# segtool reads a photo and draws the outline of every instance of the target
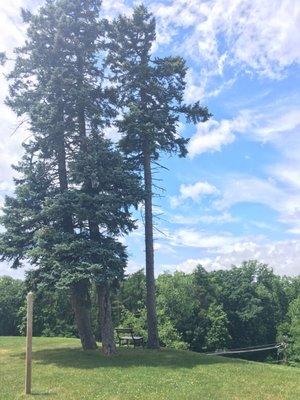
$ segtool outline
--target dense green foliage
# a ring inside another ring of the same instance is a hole
[[[300,361],[300,295],[291,302],[289,306],[286,320],[279,326],[278,333],[278,339],[284,343],[283,349],[282,347],[281,352],[282,357],[285,361],[292,360],[299,363]]]
[[[289,359],[297,359],[299,350],[299,278],[282,278],[276,275],[265,265],[251,260],[240,267],[234,267],[229,270],[221,270],[208,273],[200,266],[191,274],[185,274],[181,272],[160,275],[157,279],[157,299],[159,323],[159,327],[162,333],[166,323],[169,328],[169,332],[176,332],[177,337],[169,343],[164,343],[175,347],[186,347],[196,351],[204,351],[231,348],[237,348],[274,343],[278,340],[282,341],[281,330],[286,327],[285,333],[291,342],[289,348]],[[122,285],[121,294],[122,309],[120,321],[121,325],[132,324],[140,333],[145,326],[145,300],[143,288],[143,273],[139,272],[127,278]],[[163,344],[166,334],[160,337]],[[136,293],[134,289],[135,286],[140,288]],[[127,299],[134,299],[133,303]],[[263,353],[262,358],[268,355]],[[170,333],[170,338],[175,337]]]
[[[289,314],[291,326],[290,329],[291,342],[292,342],[291,350],[290,354],[296,361],[300,362],[300,296],[292,302],[289,308]]]
[[[20,316],[20,309],[22,306],[24,301],[23,290],[23,282],[9,277],[0,277],[0,335],[10,335],[14,336],[19,334]]]
[[[275,365],[271,365],[221,357],[203,355],[191,352],[168,349],[160,351],[121,348],[117,357],[104,358],[99,351],[81,352],[80,343],[77,339],[51,338],[33,338],[33,398],[45,398],[51,400],[178,400],[186,399],[193,400],[298,400],[300,396],[300,369]],[[23,393],[24,353],[24,339],[12,337],[0,338],[0,400],[19,400],[27,398]]]
[[[66,290],[49,290],[40,287],[35,290],[34,295],[34,336],[71,336],[75,337],[77,333],[74,324],[74,317],[71,306],[69,296],[67,296]],[[0,278],[0,336],[7,335],[11,336],[24,334],[26,325],[26,306],[25,301],[27,292],[31,289],[28,282],[23,281],[4,276]]]
[[[234,267],[230,270],[207,272],[200,266],[191,275],[180,272],[160,275],[156,280],[157,292],[158,324],[161,345],[181,349],[189,349],[201,352],[219,349],[236,348],[273,343],[277,341],[288,342],[287,357],[289,361],[300,361],[300,335],[299,278],[282,278],[274,274],[267,266],[251,261],[239,267]],[[66,289],[50,291],[39,289],[35,296],[34,335],[55,336],[76,336],[76,330],[73,324],[74,319]],[[146,282],[144,273],[139,271],[125,278],[119,289],[115,288],[112,300],[114,325],[123,327],[132,326],[136,332],[146,337],[147,326],[146,321]],[[24,293],[28,290],[30,282],[25,283],[9,278],[1,278],[0,311],[10,323],[0,323],[0,335],[15,335],[23,330],[24,304]],[[94,332],[97,333],[99,323],[97,310],[95,288],[92,292],[92,319]],[[262,353],[258,358],[263,359],[271,353]],[[270,354],[276,357],[276,351]]]

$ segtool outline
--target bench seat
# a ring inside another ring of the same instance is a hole
[[[131,343],[135,346],[133,347],[139,346],[143,346],[144,348],[144,340],[142,336],[140,336],[134,335],[134,332],[132,328],[117,328],[116,331],[119,343],[119,346],[122,346],[122,344],[126,344],[127,346]]]

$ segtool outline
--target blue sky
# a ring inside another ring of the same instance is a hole
[[[155,198],[155,224],[156,272],[181,270],[189,272],[200,262],[208,269],[225,268],[249,259],[258,259],[269,264],[278,274],[297,275],[300,271],[300,47],[300,3],[296,0],[171,0],[145,2],[157,18],[157,40],[152,51],[158,56],[178,54],[186,58],[189,68],[185,98],[189,103],[199,99],[214,115],[205,125],[189,126],[182,121],[179,128],[182,135],[190,137],[189,154],[186,159],[162,157],[162,162],[170,171],[161,171],[157,175],[165,189],[163,196]],[[12,189],[10,164],[18,159],[21,153],[20,143],[29,135],[25,128],[11,135],[17,120],[9,110],[1,103],[0,136],[0,199]],[[24,31],[20,21],[18,9],[22,6],[33,8],[41,1],[10,0],[8,4],[0,4],[0,49],[9,51],[24,40]],[[140,218],[139,228],[125,239],[130,254],[128,272],[144,267],[143,225]],[[103,13],[110,17],[119,12],[129,13],[132,2],[120,0],[113,1],[103,1]],[[11,272],[6,264],[1,264],[0,273],[21,276],[23,271]],[[7,90],[5,81],[1,78],[1,102],[4,98]],[[116,139],[117,133],[110,129],[106,135]]]

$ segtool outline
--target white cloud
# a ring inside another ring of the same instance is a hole
[[[185,272],[192,272],[197,265],[202,264],[207,270],[228,269],[232,265],[239,265],[244,261],[255,259],[261,262],[266,263],[273,268],[275,273],[282,275],[295,276],[300,274],[300,241],[294,240],[289,240],[274,242],[252,241],[245,241],[239,240],[235,243],[227,246],[221,247],[214,252],[199,258],[190,258],[185,261],[178,264],[166,264],[161,267],[161,271],[168,270],[172,271],[177,270]]]
[[[25,277],[25,273],[31,269],[33,269],[28,263],[24,263],[24,267],[15,269],[11,267],[9,263],[4,261],[5,262],[0,262],[0,277],[3,276],[10,276],[16,279],[24,279]]]
[[[167,3],[153,3],[152,8],[161,26],[158,33],[158,42],[169,46],[182,28],[190,30],[182,42],[180,51],[198,61],[203,66],[201,75],[205,76],[210,70],[216,75],[221,75],[225,67],[233,65],[241,70],[251,70],[263,75],[273,78],[282,76],[286,68],[294,63],[300,63],[300,49],[298,43],[298,39],[300,35],[300,3],[296,0],[210,0],[203,2],[196,0],[174,0]]]
[[[174,254],[175,252],[174,248],[171,246],[165,243],[161,242],[154,242],[154,250],[156,253],[157,254],[161,253],[164,254]]]
[[[180,214],[171,216],[171,222],[178,224],[189,225],[194,225],[199,223],[208,224],[221,224],[231,222],[235,222],[238,220],[232,216],[229,212],[222,212],[224,213],[213,215],[199,215],[201,216],[195,215],[191,216],[181,215]]]
[[[133,260],[129,260],[127,264],[127,266],[125,270],[125,274],[131,274],[136,272],[144,268],[144,265],[138,263]]]
[[[223,119],[219,121],[212,119],[204,123],[198,123],[196,132],[191,138],[188,145],[189,157],[193,158],[197,155],[207,152],[221,151],[222,147],[235,141],[237,135],[244,135],[250,140],[263,143],[270,142],[281,151],[285,151],[290,158],[295,152],[295,157],[299,158],[300,140],[296,134],[300,124],[300,110],[299,99],[285,99],[280,104],[274,102],[260,108],[249,109],[245,109],[239,112],[237,116],[231,119]],[[295,144],[297,149],[295,151]]]
[[[224,182],[224,189],[221,198],[215,201],[215,206],[219,209],[228,209],[234,205],[240,203],[250,202],[264,204],[277,210],[281,209],[284,198],[285,197],[283,191],[279,188],[276,185],[272,180],[266,180],[254,177],[238,176],[233,176]]]
[[[13,62],[9,61],[5,67],[0,67],[0,83],[1,87],[0,100],[0,112],[1,116],[0,125],[0,133],[1,137],[0,148],[0,190],[7,192],[13,190],[12,178],[16,173],[12,170],[11,165],[17,163],[21,156],[22,152],[21,144],[29,135],[24,123],[16,130],[21,121],[16,116],[4,103],[5,98],[8,92],[8,84],[3,73],[7,73],[13,66]],[[1,2],[0,7],[0,51],[5,51],[9,57],[13,57],[13,49],[17,46],[21,46],[25,39],[26,25],[22,24],[20,8],[32,8],[41,4],[43,1],[16,0],[12,0],[7,2]]]
[[[223,234],[223,235],[219,234],[215,235],[216,234],[207,234],[203,232],[192,229],[178,229],[173,232],[169,237],[170,244],[173,246],[179,246],[199,248],[206,249],[214,249],[233,243],[236,239],[230,235]]]
[[[156,272],[161,273],[165,271],[173,272],[177,270],[189,273],[193,271],[196,266],[200,264],[204,266],[207,270],[222,269],[227,269],[234,265],[239,265],[244,261],[256,259],[261,262],[268,264],[277,274],[282,275],[294,276],[300,274],[300,240],[289,239],[283,240],[271,240],[262,235],[250,236],[235,236],[225,232],[221,232],[217,234],[212,234],[194,229],[180,229],[172,231],[166,231],[166,235],[160,235],[160,244],[173,247],[174,251],[171,252],[175,255],[178,254],[182,260],[183,249],[193,255],[184,261],[179,262],[156,264]]]
[[[186,199],[190,198],[194,201],[196,201],[203,195],[208,195],[217,193],[217,189],[212,185],[207,182],[203,182],[199,181],[194,184],[188,185],[181,184],[180,188],[180,192],[182,199]]]
[[[25,27],[21,23],[21,13],[20,11],[21,7],[26,8],[30,5],[30,1],[22,0],[9,0],[11,1],[1,2],[0,7],[0,51],[8,51],[11,56],[12,50],[16,45],[20,45],[24,40]]]
[[[211,152],[220,151],[223,146],[232,143],[235,139],[235,133],[240,132],[238,133],[244,132],[249,124],[248,113],[245,111],[240,113],[237,117],[231,120],[224,119],[219,122],[213,119],[207,121],[207,122],[198,124],[196,133],[191,138],[188,145],[189,156],[192,158],[205,152]]]
[[[196,259],[190,258],[181,263],[177,264],[163,264],[160,269],[164,272],[170,272],[172,273],[176,271],[181,271],[187,273],[189,273],[193,272],[198,265],[202,265],[205,266],[205,261],[206,259],[200,259],[202,258]],[[210,259],[208,259],[207,258],[208,262],[210,262]]]
[[[198,80],[196,76],[195,71],[191,69],[190,68],[187,72],[186,79],[186,87],[184,95],[185,101],[189,103],[202,99],[205,95],[205,88],[207,81],[207,77],[202,76],[201,82],[198,82]]]
[[[291,162],[290,164],[282,163],[283,164],[279,164],[273,165],[268,168],[268,172],[274,176],[277,180],[286,185],[288,185],[296,189],[300,189],[300,172]]]
[[[121,136],[121,134],[117,128],[118,127],[112,126],[105,128],[104,134],[107,139],[109,139],[114,142],[118,142],[120,140]]]
[[[263,143],[267,142],[276,148],[283,157],[282,161],[265,168],[266,178],[238,175],[224,178],[219,189],[222,193],[221,197],[213,203],[219,210],[229,210],[233,205],[241,203],[255,203],[262,204],[278,212],[278,220],[290,226],[287,232],[300,235],[300,176],[298,172],[300,160],[300,114],[299,99],[283,99],[258,109],[244,110],[235,119],[218,122],[214,121],[210,124],[200,124],[196,133],[191,139],[189,146],[191,158],[206,151],[215,151],[220,150],[222,146],[233,141],[237,134],[241,134],[249,139]]]
[[[180,195],[171,197],[171,206],[174,208],[181,204],[184,200],[190,199],[194,201],[198,201],[201,197],[209,195],[213,195],[218,193],[217,188],[207,182],[203,182],[199,181],[194,184],[186,185],[184,184],[180,185]]]
[[[288,171],[283,171],[279,169],[270,170],[273,174],[267,178],[256,177],[240,174],[229,175],[224,177],[217,188],[206,182],[208,185],[206,191],[197,191],[195,185],[180,185],[180,196],[174,196],[171,200],[173,207],[178,207],[186,199],[190,198],[196,202],[204,194],[214,195],[214,201],[210,204],[211,211],[222,211],[221,214],[216,214],[188,216],[180,215],[171,216],[171,222],[185,225],[202,223],[207,224],[214,224],[237,221],[231,215],[229,211],[234,205],[239,204],[253,203],[263,205],[277,212],[277,220],[287,225],[287,231],[296,234],[300,233],[300,176],[296,170],[294,174],[288,175]],[[279,181],[285,180],[285,184]],[[208,189],[211,185],[210,191]]]
[[[214,205],[218,210],[228,210],[234,205],[242,203],[254,203],[264,205],[276,211],[279,214],[277,218],[279,222],[289,225],[288,232],[296,234],[296,233],[300,233],[300,192],[288,186],[279,185],[274,178],[265,179],[240,175],[236,175],[223,180],[223,187],[222,194],[219,199],[215,200]]]
[[[102,3],[102,13],[105,15],[103,16],[109,18],[113,18],[121,14],[127,14],[131,13],[132,9],[126,5],[126,1],[122,0],[113,0],[115,1],[109,0],[103,0]]]
[[[295,104],[292,98],[286,100],[286,104],[270,104],[267,108],[260,111],[254,110],[252,112],[248,111],[250,117],[251,113],[252,123],[251,127],[256,139],[263,142],[272,141],[276,144],[286,138],[282,135],[288,132],[293,132],[300,124],[300,110],[299,101]]]

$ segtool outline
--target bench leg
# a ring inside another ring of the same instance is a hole
[[[133,340],[134,348],[138,347],[139,346],[145,347],[144,346],[144,340],[143,338],[138,340]]]

